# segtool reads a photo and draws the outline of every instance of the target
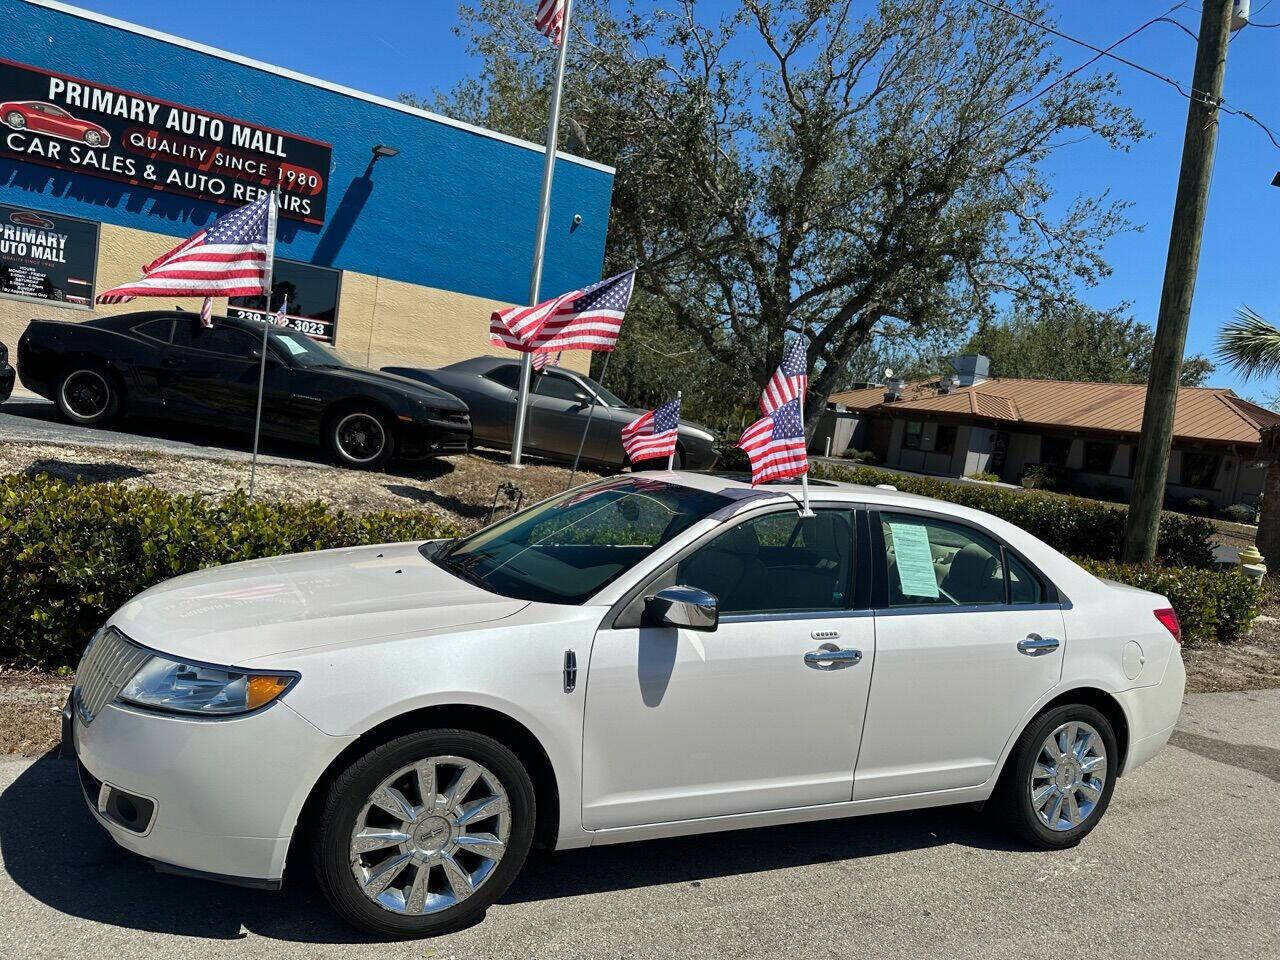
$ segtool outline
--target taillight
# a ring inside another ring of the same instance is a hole
[[[1171,634],[1177,643],[1181,644],[1181,630],[1179,621],[1176,613],[1171,607],[1153,610],[1154,615]]]

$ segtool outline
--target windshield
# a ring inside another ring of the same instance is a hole
[[[579,604],[698,521],[731,502],[723,496],[651,479],[625,478],[570,491],[503,520],[476,533],[434,556],[424,547],[423,554],[453,574],[504,596],[548,603]]]
[[[295,330],[272,326],[269,335],[276,349],[289,358],[294,365],[306,367],[329,366],[344,366],[343,361],[335,352],[305,334]]]

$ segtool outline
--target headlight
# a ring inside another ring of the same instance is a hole
[[[299,677],[293,673],[265,672],[248,673],[179,660],[155,654],[137,671],[120,692],[119,699],[142,707],[190,714],[223,716],[243,713],[258,709],[280,697]]]

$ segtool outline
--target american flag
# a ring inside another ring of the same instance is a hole
[[[553,360],[550,352],[537,352],[533,354],[531,362],[533,371],[541,372],[549,365],[559,366],[561,358],[561,352],[557,351]]]
[[[277,211],[274,192],[268,192],[259,199],[228,213],[143,268],[141,278],[104,292],[96,297],[97,303],[124,303],[138,297],[206,296],[254,296],[270,290]]]
[[[807,357],[808,341],[801,337],[794,340],[784,353],[781,364],[763,391],[760,402],[760,407],[763,413],[771,413],[792,400],[797,399],[803,404],[807,390]]]
[[[745,451],[751,463],[753,485],[808,473],[808,465],[803,424],[799,399],[791,399],[746,428],[736,445]]]
[[[677,398],[643,414],[622,429],[621,434],[622,443],[626,454],[632,463],[650,459],[670,457],[674,453],[678,436],[681,399]]]
[[[200,319],[203,326],[207,328],[212,328],[212,297],[205,297],[202,303],[200,314]]]
[[[535,16],[535,26],[538,31],[551,40],[553,44],[559,45],[564,14],[565,0],[537,0],[537,6]]]
[[[272,322],[277,326],[288,326],[287,312],[288,306],[288,295],[286,294],[280,307],[276,314],[272,318]]]
[[[515,307],[492,313],[490,339],[492,344],[523,352],[546,352],[569,349],[613,351],[634,286],[635,268],[629,271],[531,307]]]

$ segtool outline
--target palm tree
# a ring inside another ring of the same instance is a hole
[[[1216,354],[1219,360],[1246,380],[1280,374],[1280,330],[1246,305],[1236,311],[1235,319],[1224,326],[1219,335]],[[1280,571],[1280,464],[1273,460],[1268,464],[1262,497],[1256,546],[1273,570]]]

